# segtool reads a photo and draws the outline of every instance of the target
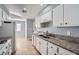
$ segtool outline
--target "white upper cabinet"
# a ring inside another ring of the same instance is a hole
[[[60,5],[53,9],[53,26],[60,27],[61,27],[64,26],[62,27],[69,26],[79,26],[79,22],[78,24],[79,18],[79,4],[63,4],[65,5]]]
[[[0,20],[2,17],[2,9],[0,7]]]
[[[52,11],[49,11],[45,13],[46,14],[41,15],[41,23],[45,22],[52,21]]]
[[[36,28],[40,28],[40,17],[37,17],[35,20],[35,24]]]
[[[6,20],[7,20],[7,14],[4,10],[3,12],[3,19]]]
[[[61,5],[57,6],[57,7],[53,9],[53,26],[63,26],[63,5]]]
[[[65,4],[64,7],[64,26],[79,26],[79,4]]]
[[[2,18],[2,9],[0,7],[0,26],[2,26],[2,20],[1,22]]]

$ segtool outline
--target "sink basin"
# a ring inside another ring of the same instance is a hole
[[[53,37],[57,37],[55,35],[51,34],[50,34],[46,36]]]
[[[2,40],[1,39],[0,44],[2,44],[6,42],[8,41],[6,40]]]
[[[51,38],[49,36],[39,35],[40,36],[46,38]]]

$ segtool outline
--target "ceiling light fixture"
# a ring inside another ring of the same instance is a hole
[[[40,6],[43,6],[43,4],[40,4]]]
[[[27,11],[27,9],[25,8],[21,11],[24,13],[28,12]]]

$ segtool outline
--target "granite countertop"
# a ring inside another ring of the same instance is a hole
[[[0,37],[0,41],[6,40],[11,38],[13,37],[10,36],[6,37]]]
[[[37,35],[39,37],[49,42],[59,46],[70,51],[74,53],[79,54],[79,38],[67,36],[57,35],[55,35],[56,37],[45,38],[41,36]],[[35,33],[35,35],[36,35],[36,34]]]
[[[13,37],[10,36],[8,37],[0,37],[0,51],[2,49],[7,41],[8,40]]]
[[[13,37],[9,36],[7,37],[0,37],[0,44],[4,43],[5,42],[9,39]]]

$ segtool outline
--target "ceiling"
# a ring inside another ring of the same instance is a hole
[[[12,17],[21,18],[32,18],[36,17],[40,10],[44,8],[46,5],[47,4],[42,5],[38,4],[5,4],[5,5],[9,11],[10,13],[11,18]],[[26,14],[25,12],[24,14],[22,11],[25,7],[27,10]]]

